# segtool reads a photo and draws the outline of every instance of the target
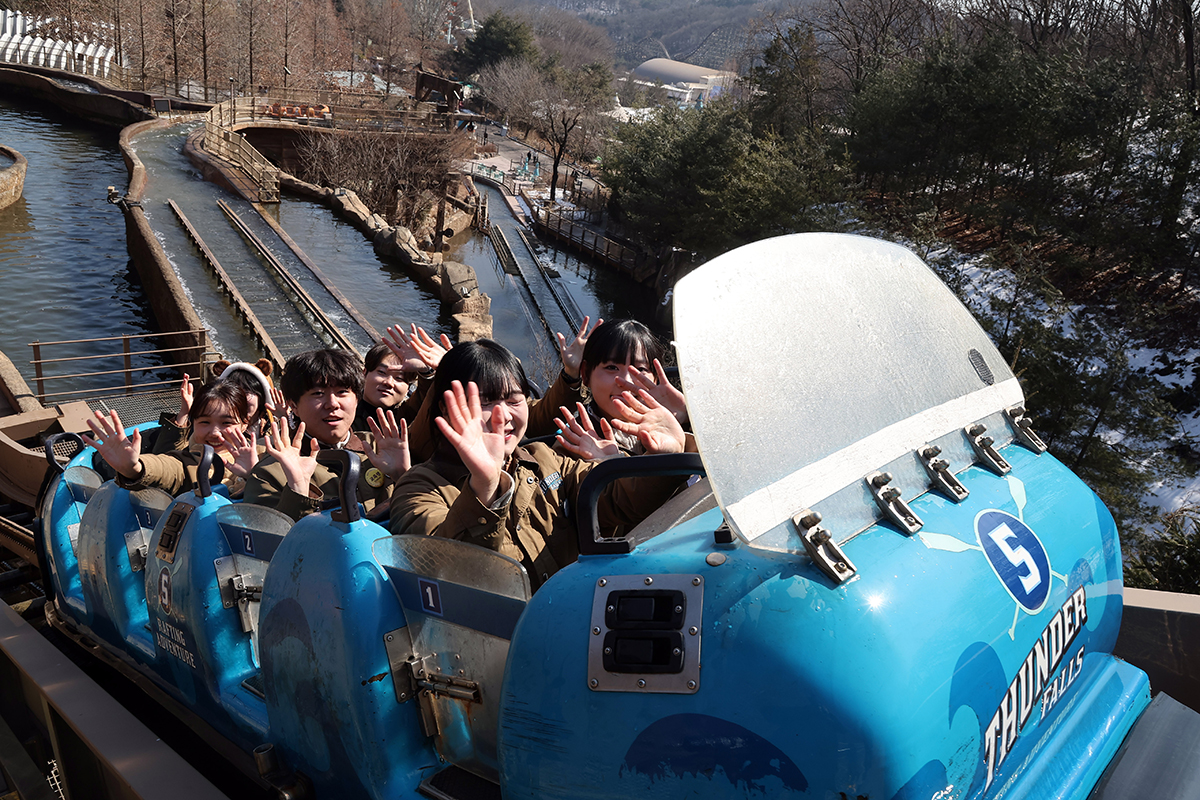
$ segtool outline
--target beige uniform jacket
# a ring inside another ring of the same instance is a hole
[[[318,464],[310,482],[309,496],[304,496],[289,488],[282,466],[271,455],[258,462],[248,478],[244,497],[245,501],[274,508],[296,520],[320,510],[325,500],[336,498],[338,493],[338,476],[324,465]],[[374,470],[365,456],[364,443],[373,443],[370,433],[358,432],[353,434],[344,449],[357,452],[362,460],[357,486],[359,499],[369,513],[378,505],[385,503],[391,495],[392,485],[378,470]],[[331,449],[322,443],[322,449]]]
[[[552,434],[558,429],[553,420],[559,413],[560,406],[565,406],[576,413],[575,402],[582,400],[579,381],[569,381],[561,371],[558,378],[542,398],[529,401],[529,420],[525,436],[531,439]],[[421,408],[409,426],[409,445],[412,464],[418,464],[433,457],[436,445],[431,433],[431,426],[437,413],[439,399],[434,391],[426,391]]]
[[[483,505],[469,485],[469,472],[460,462],[440,456],[410,469],[397,483],[390,504],[391,533],[445,536],[482,546],[519,560],[527,571],[534,589],[579,556],[575,504],[580,486],[594,464],[566,456],[541,442],[517,449],[504,470],[514,481],[514,491],[507,503],[494,510]],[[611,484],[601,497],[599,509],[600,526],[606,531],[635,525],[659,507],[683,481],[680,477],[622,479]]]
[[[147,488],[159,488],[173,496],[192,490],[195,485],[201,452],[186,449],[173,451],[163,454],[144,454],[140,456],[143,472],[137,480],[130,480],[118,474],[116,478],[117,485],[134,491]],[[231,496],[236,496],[243,491],[246,482],[234,475],[226,464],[222,483],[229,488]],[[259,448],[259,454],[263,453],[265,449]]]

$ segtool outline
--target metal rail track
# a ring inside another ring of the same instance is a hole
[[[302,315],[317,332],[334,346],[362,356],[354,344],[336,325],[297,281],[269,250],[261,240],[224,200],[217,200],[218,205],[234,225],[256,249],[277,279],[293,297],[293,302],[302,311]]]
[[[267,356],[278,368],[282,368],[286,360],[276,344],[233,281],[183,212],[173,200],[168,199],[168,204],[179,219],[186,232],[199,249],[205,261],[216,276],[221,287],[229,296],[237,311],[251,331],[254,337],[266,352]]]
[[[539,271],[556,303],[559,307],[572,330],[577,330],[582,323],[583,315],[571,295],[555,284],[553,277],[557,277],[557,273],[553,276],[549,275],[547,268],[540,259],[527,233],[518,228],[517,233],[536,264]]]

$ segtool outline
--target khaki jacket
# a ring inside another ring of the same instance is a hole
[[[419,376],[413,389],[399,405],[391,409],[397,419],[402,418],[411,424],[424,405],[424,400],[432,384],[432,377]],[[367,418],[375,419],[378,408],[367,401],[364,397],[360,396],[354,424],[356,430],[368,431]]]
[[[389,511],[391,533],[445,536],[481,546],[514,558],[526,568],[534,589],[579,556],[575,506],[580,485],[595,464],[564,455],[541,442],[517,449],[504,470],[514,480],[512,497],[497,509],[486,508],[469,486],[469,471],[458,461],[439,456],[412,468],[397,482]],[[612,483],[600,498],[599,521],[606,531],[635,525],[655,510],[684,482],[680,477],[623,479]]]
[[[564,405],[576,413],[575,402],[582,400],[579,380],[571,383],[561,371],[558,378],[541,399],[529,401],[530,411],[525,437],[534,438],[554,434],[557,429],[553,419],[559,414],[559,407]],[[414,419],[409,424],[409,446],[412,464],[418,464],[433,457],[436,445],[431,428],[437,413],[439,399],[434,391],[425,391],[422,404]]]
[[[140,456],[143,473],[138,479],[132,481],[118,474],[115,479],[118,486],[134,491],[149,488],[158,488],[173,496],[192,490],[196,484],[198,468],[201,454],[199,450],[181,449],[162,454],[149,453]],[[229,488],[231,496],[237,497],[245,489],[245,481],[232,473],[226,463],[222,483]],[[263,452],[264,448],[259,448],[260,457]]]
[[[271,455],[258,462],[248,478],[244,497],[245,501],[274,508],[297,521],[304,516],[320,510],[325,499],[336,500],[338,493],[338,476],[323,464],[318,464],[310,482],[309,496],[303,496],[289,488],[282,466]],[[366,459],[364,443],[373,443],[370,432],[355,432],[344,449],[358,453],[362,460],[357,487],[359,500],[369,513],[378,506],[386,503],[392,492],[392,482],[383,477]],[[372,479],[381,485],[371,486]],[[322,443],[321,449],[332,449]],[[306,436],[304,447],[308,447]]]

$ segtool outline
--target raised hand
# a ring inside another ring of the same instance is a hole
[[[652,380],[640,370],[631,370],[632,381],[628,381],[618,378],[618,385],[631,391],[642,390],[646,392],[673,414],[682,426],[686,426],[689,421],[688,412],[684,395],[670,383],[659,360],[654,358],[653,364],[656,380]]]
[[[636,396],[628,390],[614,400],[621,417],[612,419],[612,425],[615,429],[631,435],[636,435],[648,453],[676,453],[685,451],[685,435],[676,417],[645,390],[639,390]]]
[[[374,440],[374,446],[368,442],[366,452],[368,460],[390,480],[394,481],[406,472],[411,466],[411,460],[406,422],[401,418],[398,425],[392,410],[377,409],[377,419],[368,418],[367,423]]]
[[[194,389],[191,384],[189,375],[184,372],[182,382],[180,388],[180,407],[175,420],[176,424],[180,427],[186,427],[189,421],[190,411],[194,395]]]
[[[316,454],[320,445],[315,439],[311,440],[308,456],[303,453],[303,437],[305,426],[303,422],[298,425],[294,436],[290,436],[287,416],[271,420],[270,434],[266,442],[266,452],[278,462],[283,470],[288,487],[302,496],[309,496],[309,485],[316,468]]]
[[[270,393],[270,403],[269,408],[276,416],[284,416],[287,414],[288,404],[284,397],[282,390],[277,387],[272,386]]]
[[[448,337],[443,333],[440,338],[441,343],[435,342],[423,328],[410,324],[410,331],[406,332],[402,326],[398,325],[388,327],[383,341],[402,363],[402,368],[406,371],[423,371],[427,369],[436,369],[441,359],[453,346]]]
[[[554,420],[561,432],[555,437],[561,446],[581,459],[589,461],[598,461],[622,455],[613,435],[612,429],[606,420],[601,419],[601,433],[597,433],[583,404],[577,403],[579,418],[575,419],[567,407],[560,407],[560,416]]]
[[[448,442],[455,448],[471,475],[470,484],[477,497],[485,505],[490,505],[498,496],[503,466],[506,459],[505,428],[508,422],[505,403],[497,403],[488,417],[482,410],[477,385],[470,381],[465,390],[460,381],[453,381],[450,390],[444,393],[445,415],[436,418],[436,423]]]
[[[599,319],[594,327],[589,332],[590,317],[585,316],[583,323],[574,340],[568,343],[566,337],[560,333],[556,333],[557,340],[564,371],[573,380],[579,377],[584,348],[591,334],[603,323],[603,319]]]
[[[234,427],[226,431],[223,444],[232,460],[227,462],[228,469],[236,476],[245,479],[253,469],[258,462],[257,433],[250,430],[248,437]]]
[[[88,420],[88,425],[95,436],[89,436],[85,434],[81,437],[87,445],[97,450],[105,461],[118,473],[128,479],[135,480],[141,475],[140,456],[141,439],[140,431],[135,430],[131,437],[126,437],[117,410],[111,410],[109,417],[98,411],[94,411],[94,418]]]

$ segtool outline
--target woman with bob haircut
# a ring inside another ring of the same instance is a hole
[[[528,427],[530,385],[519,360],[502,345],[487,339],[457,345],[442,359],[434,379],[433,396],[441,399],[430,434],[436,445],[433,458],[408,470],[396,485],[391,504],[391,533],[445,536],[488,548],[521,561],[535,589],[579,555],[573,509],[581,483],[598,459],[620,455],[613,441],[601,439],[585,421],[575,422],[565,408],[560,408],[561,445],[586,460],[562,453],[543,443],[520,445]],[[686,437],[675,418],[646,393],[628,394],[617,405],[621,415],[613,419],[611,426],[639,440],[647,453],[682,452]],[[613,483],[601,498],[600,519],[605,528],[633,525],[653,511],[682,483],[679,478],[622,479]]]
[[[583,349],[580,371],[582,386],[581,391],[594,427],[606,437],[614,439],[624,453],[637,455],[644,451],[635,437],[605,428],[609,420],[621,417],[620,400],[626,392],[644,391],[672,413],[683,428],[688,425],[688,415],[683,395],[669,383],[661,362],[667,351],[661,340],[642,323],[631,318],[602,323],[592,332]]]
[[[204,385],[195,393],[189,422],[190,434],[186,447],[160,454],[153,453],[141,454],[141,432],[135,430],[131,436],[126,436],[117,411],[112,409],[107,416],[98,410],[88,422],[94,436],[83,436],[85,443],[94,448],[116,473],[117,485],[129,489],[159,488],[174,496],[195,486],[203,444],[210,445],[225,463],[224,483],[233,497],[239,495],[245,487],[245,479],[257,462],[261,451],[252,430],[247,438],[249,414],[247,396],[241,387],[226,381],[216,381]]]

